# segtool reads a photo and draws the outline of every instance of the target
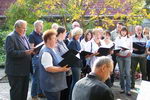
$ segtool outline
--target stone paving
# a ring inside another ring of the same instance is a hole
[[[121,94],[119,93],[120,89],[119,82],[120,81],[116,80],[113,87],[112,88],[113,91],[115,96],[115,100],[136,100],[138,92],[139,85],[140,87],[141,80],[136,80],[136,87],[137,89],[133,90],[132,91],[132,95],[133,96],[129,97],[124,94]],[[10,99],[9,95],[9,91],[10,87],[7,81],[1,82],[0,80],[0,100],[10,100],[9,97]],[[0,67],[0,79],[5,76],[4,69],[1,69]],[[30,83],[28,95],[28,100],[32,100],[30,95],[31,85],[31,81]],[[45,99],[38,99],[41,100],[47,100]]]

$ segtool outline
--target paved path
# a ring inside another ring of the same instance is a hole
[[[115,100],[136,100],[137,94],[137,90],[135,89],[136,90],[132,90],[132,95],[133,96],[129,97],[124,94],[121,94],[119,93],[120,89],[119,82],[120,81],[116,80],[113,87],[112,88],[113,91],[115,96]],[[0,100],[9,100],[9,91],[10,87],[7,81],[2,82],[0,81]],[[4,69],[1,69],[0,67],[0,79],[4,76],[5,76]],[[31,83],[30,83],[28,95],[28,100],[31,100],[30,92],[31,88]],[[136,87],[139,88],[141,81],[142,80],[136,80]],[[45,99],[39,99],[42,100],[47,100]]]

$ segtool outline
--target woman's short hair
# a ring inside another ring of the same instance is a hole
[[[52,29],[48,29],[50,30],[46,30],[43,34],[43,37],[42,37],[45,43],[46,43],[49,38],[50,40],[52,36],[57,34],[56,30]]]
[[[82,29],[78,27],[77,27],[75,28],[74,28],[71,32],[73,36],[73,37],[77,35],[82,35],[83,33],[83,29]]]
[[[57,30],[57,37],[60,33],[64,33],[66,30],[64,27],[60,26],[59,26]]]
[[[100,34],[101,32],[103,36],[103,29],[101,28],[95,28],[94,30],[93,28],[93,32],[94,36],[95,34],[100,32]]]

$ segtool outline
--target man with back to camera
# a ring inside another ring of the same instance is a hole
[[[109,58],[105,56],[103,56],[99,58],[94,62],[93,68],[92,66],[92,71],[89,75],[82,79],[77,82],[74,87],[72,95],[72,100],[114,100],[114,96],[110,88],[104,83],[106,79],[107,80],[110,76],[110,75],[113,71],[113,61]]]
[[[23,20],[17,20],[15,23],[14,28],[15,26],[15,30],[8,35],[6,39],[5,47],[6,53],[6,69],[5,71],[8,77],[9,84],[11,88],[10,91],[10,100],[27,100],[28,87],[29,83],[29,76],[31,69],[31,55],[33,52],[34,51],[30,49],[29,43],[27,38],[26,35],[27,22]]]

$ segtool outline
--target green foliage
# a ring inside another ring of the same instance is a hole
[[[43,31],[45,31],[51,28],[52,23],[44,21],[44,27]]]
[[[32,24],[35,20],[39,19],[38,18],[35,13],[33,8],[36,3],[30,1],[35,1],[33,0],[22,0],[22,2],[18,0],[19,1],[17,1],[8,8],[8,10],[6,10],[5,14],[7,18],[6,25],[6,27],[10,28],[8,29],[13,29],[13,26],[16,20],[21,19],[25,20],[29,23]]]
[[[1,31],[0,34],[0,65],[4,65],[6,59],[4,47],[4,44],[6,37],[10,32],[11,31]]]
[[[0,66],[3,65],[4,65],[6,59],[6,55],[4,47],[5,39],[6,41],[6,36],[12,31],[14,30],[9,30],[11,31],[0,31]],[[27,32],[26,32],[28,36],[34,29],[34,28],[33,24],[28,24],[27,27]],[[48,30],[46,29],[50,29],[52,23],[51,23],[44,21],[44,30],[42,31]]]
[[[34,28],[33,24],[28,23],[27,26],[26,36],[27,35],[29,35],[34,29]]]
[[[146,0],[146,5],[149,6],[150,6],[150,0]]]

